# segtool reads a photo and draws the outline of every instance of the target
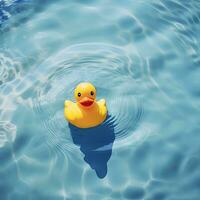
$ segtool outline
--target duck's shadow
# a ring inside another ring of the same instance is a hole
[[[69,126],[71,134],[74,144],[78,145],[79,146],[81,151],[84,155],[84,159],[96,173],[99,178],[103,178],[106,176],[107,172],[107,163],[111,156],[113,143],[115,139],[114,126],[114,122],[113,118],[109,115],[105,121],[105,122],[98,126],[93,128],[88,128],[84,129],[78,128],[74,126],[69,123]]]

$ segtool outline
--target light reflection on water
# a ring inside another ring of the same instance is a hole
[[[4,1],[0,2],[1,9],[0,14],[0,127],[0,189],[1,199],[98,199],[134,199],[157,200],[191,199],[198,200],[199,196],[200,165],[199,152],[200,141],[199,134],[200,128],[199,124],[200,103],[199,99],[200,89],[199,79],[200,75],[200,48],[199,43],[200,1],[194,1],[165,0],[143,1],[70,1],[60,0],[55,2],[51,1],[46,1],[42,4],[37,1],[20,0]],[[109,112],[112,118],[112,128],[106,129],[101,127],[93,132],[93,136],[89,137],[89,132],[85,133],[86,144],[77,135],[81,133],[71,131],[63,116],[63,104],[65,99],[73,99],[73,89],[80,81],[90,81],[97,87],[97,97],[106,99]],[[108,131],[109,138],[99,136],[102,130]],[[92,138],[99,139],[97,143],[92,143]]]

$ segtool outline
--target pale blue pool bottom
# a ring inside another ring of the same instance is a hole
[[[200,41],[199,37],[200,29],[200,1],[165,0],[141,1],[67,1],[63,0],[55,1],[46,1],[42,4],[37,1],[13,1],[1,1],[0,24],[0,153],[0,200],[12,199],[27,200],[43,199],[54,200],[60,199],[73,200],[118,200],[122,199],[167,200],[198,200],[200,195],[200,159],[199,155],[200,139],[200,117],[200,103],[199,99],[200,89],[199,79],[200,75]],[[73,99],[73,89],[80,81],[90,81],[97,87],[97,99],[105,98],[111,118],[99,127],[86,131],[70,128],[63,115],[64,99]]]

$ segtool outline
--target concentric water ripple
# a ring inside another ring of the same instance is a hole
[[[84,81],[90,81],[97,87],[97,99],[105,97],[107,102],[109,114],[114,118],[114,123],[116,127],[115,131],[116,137],[115,147],[123,146],[126,145],[125,140],[129,141],[138,125],[140,122],[142,114],[142,105],[140,101],[140,97],[143,91],[143,85],[141,81],[143,77],[141,65],[142,61],[138,55],[133,53],[132,58],[121,49],[113,46],[98,44],[81,44],[63,50],[43,63],[39,68],[48,68],[45,75],[45,80],[35,85],[35,89],[37,92],[37,96],[34,101],[34,108],[40,117],[45,116],[41,119],[46,128],[49,141],[54,143],[57,141],[61,145],[65,143],[65,147],[70,149],[74,147],[68,128],[68,124],[63,116],[63,104],[66,98],[74,100],[73,95],[73,90],[78,83]]]

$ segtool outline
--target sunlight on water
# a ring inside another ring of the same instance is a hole
[[[200,146],[200,120],[199,116],[200,110],[200,37],[200,1],[163,0],[111,1],[86,1],[46,0],[42,3],[38,0],[1,0],[0,5],[0,176],[0,199],[59,199],[76,200],[80,199],[105,200],[134,199],[157,200],[198,200],[200,195],[200,160],[199,156]],[[91,81],[97,89],[97,99],[106,98],[109,116],[103,124],[95,128],[82,130],[69,126],[63,115],[64,101],[69,99],[74,101],[73,92],[76,85],[83,81]]]

